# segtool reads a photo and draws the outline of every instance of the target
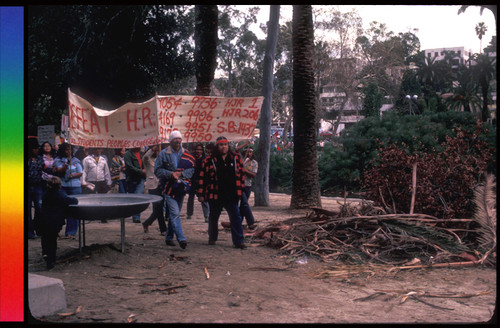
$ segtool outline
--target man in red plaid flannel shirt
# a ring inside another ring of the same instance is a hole
[[[236,248],[245,249],[242,222],[239,209],[239,202],[241,199],[244,186],[244,178],[243,163],[240,155],[229,150],[228,139],[222,136],[217,138],[215,150],[211,155],[207,156],[202,165],[199,177],[198,189],[197,193],[199,202],[208,201],[210,210],[208,226],[209,241],[209,245],[215,245],[218,235],[218,222],[222,209],[225,208],[229,216],[231,229],[232,241]]]

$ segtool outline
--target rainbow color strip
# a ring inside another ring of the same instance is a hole
[[[24,160],[23,156],[24,116],[24,92],[23,88],[24,66],[24,7],[0,7],[0,169],[0,321],[24,321],[24,236],[24,217],[23,213],[24,195]]]

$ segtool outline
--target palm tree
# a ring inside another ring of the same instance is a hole
[[[482,97],[481,118],[483,122],[486,122],[489,117],[488,103],[490,86],[490,82],[495,78],[496,74],[496,57],[489,57],[487,53],[483,54],[476,54],[473,59],[476,63],[476,65],[472,67],[474,77],[479,83],[481,90]]]
[[[455,85],[453,89],[453,96],[447,99],[446,101],[450,110],[462,111],[471,112],[478,112],[480,108],[480,100],[477,94],[477,84],[475,80],[471,69],[462,65],[459,69],[456,80]]]
[[[205,96],[210,96],[211,84],[213,80],[216,67],[217,46],[218,14],[218,10],[217,5],[195,5],[195,59],[197,84],[196,91],[196,95]]]
[[[486,27],[484,22],[481,22],[477,24],[475,28],[476,33],[480,41],[480,54],[482,50],[482,38],[485,34],[487,30],[487,27]]]
[[[297,209],[302,208],[308,208],[312,206],[321,206],[318,165],[316,146],[316,107],[313,63],[314,51],[314,35],[311,5],[294,5],[292,22],[293,26],[292,48],[293,66],[293,119],[294,125],[293,129],[294,155],[292,186],[291,208]]]

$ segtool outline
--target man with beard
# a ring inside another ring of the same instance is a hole
[[[201,202],[208,201],[210,210],[208,228],[209,238],[208,245],[215,245],[218,235],[218,222],[222,209],[225,208],[229,216],[231,229],[232,240],[234,247],[238,248],[245,249],[242,222],[238,204],[242,197],[244,185],[244,172],[243,163],[240,155],[229,150],[228,139],[221,135],[216,142],[216,147],[213,153],[205,159],[200,172],[198,186],[198,200]]]
[[[182,136],[180,132],[176,130],[170,134],[169,138],[170,146],[161,151],[156,160],[154,168],[154,172],[160,181],[160,184],[164,191],[164,195],[169,214],[169,218],[165,240],[167,246],[175,246],[173,239],[175,233],[179,245],[182,249],[186,249],[187,243],[182,228],[180,218],[180,214],[184,198],[190,187],[190,180],[194,173],[194,167],[195,159],[189,152],[182,147]]]

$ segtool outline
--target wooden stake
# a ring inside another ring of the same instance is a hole
[[[414,163],[413,165],[412,184],[412,194],[411,201],[410,214],[413,214],[415,202],[416,187],[417,173],[417,163]]]

